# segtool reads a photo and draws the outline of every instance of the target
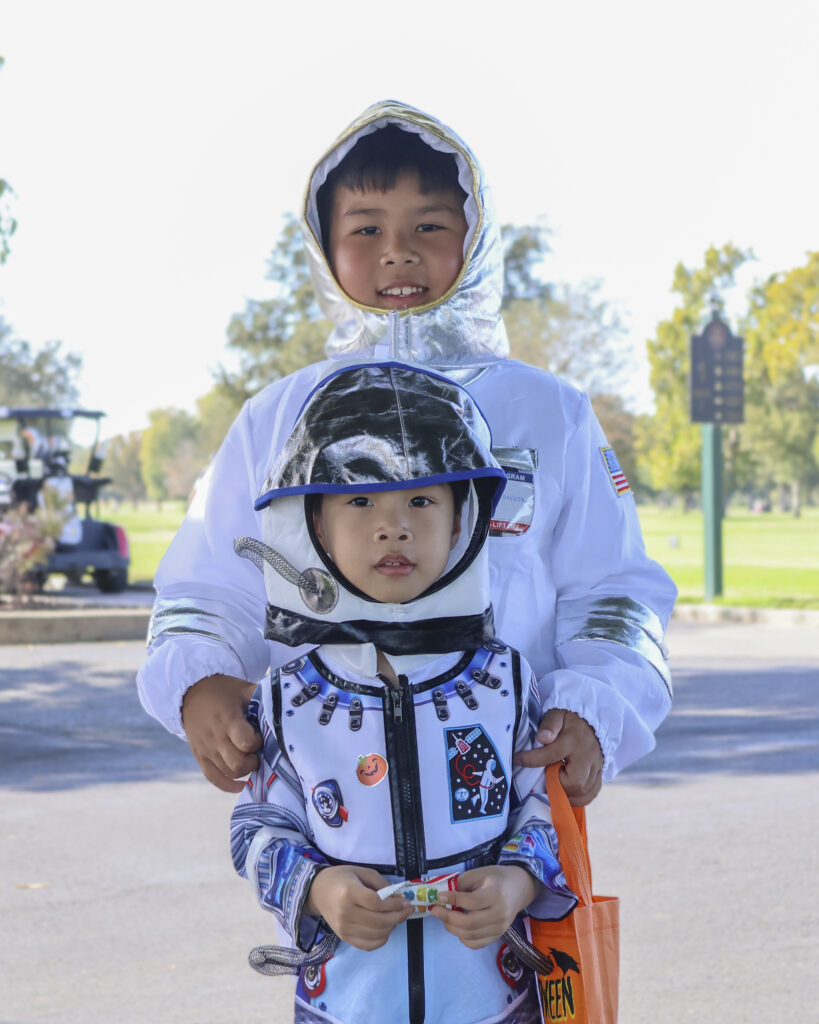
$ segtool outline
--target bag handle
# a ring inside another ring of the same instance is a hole
[[[587,842],[585,812],[584,807],[572,807],[560,781],[559,773],[563,763],[556,763],[548,766],[546,770],[546,789],[551,809],[553,824],[557,833],[560,860],[569,887],[577,896],[580,903],[584,905],[592,905],[591,870]]]

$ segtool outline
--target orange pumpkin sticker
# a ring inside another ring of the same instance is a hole
[[[381,754],[375,753],[359,756],[356,773],[359,781],[366,786],[372,786],[376,785],[386,777],[388,770],[388,765],[386,760]]]

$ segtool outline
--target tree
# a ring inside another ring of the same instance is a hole
[[[135,504],[147,495],[142,475],[142,465],[140,453],[142,440],[142,431],[134,431],[124,435],[119,435],[109,440],[105,461],[105,472],[111,479],[110,490]]]
[[[10,251],[10,240],[17,227],[17,222],[11,212],[10,198],[15,194],[6,179],[0,178],[0,265],[6,262]],[[4,64],[4,58],[0,56],[0,71]]]
[[[615,450],[622,469],[634,491],[642,488],[642,482],[636,452],[636,430],[637,416],[627,409],[623,400],[619,395],[601,394],[593,397],[592,402],[595,413],[606,435],[608,442]]]
[[[14,195],[14,191],[6,180],[0,178],[0,265],[6,262],[10,252],[10,241],[17,228],[17,220],[12,216],[10,199]]]
[[[2,370],[0,377],[0,404],[24,406],[71,406],[77,402],[78,394],[76,380],[82,365],[82,358],[74,353],[61,353],[62,344],[59,340],[45,343],[41,349],[35,351],[28,342],[13,338],[11,327],[0,318],[0,363]]]
[[[503,225],[501,230],[504,258],[504,287],[502,309],[506,310],[515,302],[521,300],[547,300],[552,294],[551,284],[547,284],[544,263],[551,250],[549,242],[550,231],[542,219],[534,225],[518,226],[510,224]]]
[[[217,384],[214,388],[196,401],[196,416],[198,427],[197,435],[198,459],[204,464],[209,462],[217,452],[231,424],[240,410],[243,399],[238,399],[236,393]]]
[[[297,219],[288,213],[281,233],[268,262],[267,278],[276,283],[276,294],[272,299],[248,301],[244,312],[233,317],[228,327],[228,346],[239,353],[240,371],[232,374],[223,367],[219,370],[217,387],[238,406],[269,383],[324,357],[324,345],[331,326],[321,315],[315,296]]]
[[[550,251],[548,229],[539,221],[534,225],[521,226],[505,225],[502,229],[504,244],[504,295],[502,309],[513,356],[564,377],[593,396],[611,395],[614,408],[629,360],[623,345],[624,331],[618,313],[599,295],[600,285],[594,281],[575,285],[547,283],[544,262]]]
[[[33,350],[28,342],[13,338],[11,327],[0,317],[0,365],[3,371],[0,380],[0,405],[69,406],[77,402],[78,394],[76,379],[82,365],[81,357],[71,353],[61,354],[61,341],[51,340],[38,351]],[[0,177],[0,265],[5,264],[10,252],[10,241],[17,228],[17,221],[12,215],[10,201],[15,192],[6,180]],[[5,59],[0,56],[0,71]]]
[[[43,579],[38,580],[43,564],[54,549],[65,519],[61,507],[39,508],[31,512],[25,503],[8,509],[0,523],[0,593],[8,593],[16,597],[39,588]]]
[[[617,313],[598,294],[600,286],[592,282],[573,287],[565,284],[552,285],[549,297],[537,299],[514,299],[505,310],[504,317],[513,357],[548,370],[566,379],[592,395],[613,394],[619,391],[628,362],[628,357],[622,345],[623,329]]]
[[[189,500],[196,482],[207,463],[201,459],[197,442],[194,437],[183,437],[178,440],[174,451],[164,458],[163,464],[166,490],[169,498],[174,499]]]
[[[729,243],[718,249],[713,246],[706,250],[702,267],[690,269],[679,263],[675,269],[672,290],[680,297],[670,319],[659,323],[655,337],[647,342],[650,367],[650,381],[655,400],[655,415],[641,420],[637,432],[637,456],[645,465],[648,481],[653,489],[680,495],[686,504],[701,486],[701,431],[699,425],[690,423],[689,397],[690,337],[700,330],[710,301],[721,311],[723,307],[722,296],[733,283],[736,270],[753,255]]]
[[[189,495],[194,482],[205,465],[196,455],[197,425],[193,417],[182,410],[170,408],[153,410],[149,414],[149,427],[143,432],[140,445],[140,458],[142,466],[142,476],[147,495],[159,504],[166,499],[186,499]]]
[[[819,463],[815,450],[819,439],[819,382],[816,372],[819,361],[819,252],[810,253],[805,265],[784,273],[775,274],[751,292],[749,313],[743,326],[746,344],[746,420],[742,433],[742,446],[764,480],[788,491],[790,509],[799,516],[802,492],[819,481]]]

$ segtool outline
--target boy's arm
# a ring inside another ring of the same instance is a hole
[[[603,778],[603,754],[597,735],[591,725],[583,718],[573,712],[558,708],[551,708],[542,716],[535,739],[540,746],[523,751],[516,756],[516,763],[522,766],[544,768],[551,764],[562,762],[561,782],[573,806],[583,806],[591,802],[601,790]]]
[[[249,411],[245,405],[199,487],[185,519],[159,566],[155,583],[157,595],[149,631],[148,655],[137,677],[140,699],[146,711],[179,736],[185,735],[181,714],[185,692],[200,680],[219,675],[255,682],[263,677],[269,666],[269,650],[263,634],[265,599],[263,577],[251,563],[233,554],[234,537],[259,533],[253,506],[259,470],[253,451]],[[243,708],[238,700],[232,717],[235,723],[241,720]]]
[[[390,883],[374,869],[348,864],[341,864],[318,871],[312,879],[305,907],[307,913],[322,918],[342,940],[364,951],[371,951],[384,945],[395,927],[410,916],[413,907],[399,895],[395,894],[383,900],[377,894],[379,890]]]
[[[236,871],[251,882],[261,907],[273,913],[281,926],[304,951],[309,950],[315,943],[320,922],[317,916],[307,914],[305,906],[311,882],[326,860],[314,847],[305,808],[305,799],[297,773],[278,743],[272,723],[271,679],[258,687],[249,711],[250,721],[258,725],[262,743],[259,767],[248,779],[237,799],[231,819],[231,852]]]
[[[247,721],[246,711],[256,685],[239,678],[222,675],[213,675],[200,680],[187,690],[183,697],[182,720],[192,752],[205,776],[212,784],[226,792],[240,793],[244,785],[244,777],[259,766],[258,753],[262,739]]]
[[[442,907],[432,906],[429,912],[439,919],[447,930],[469,948],[479,949],[499,939],[513,923],[518,915],[535,897],[540,886],[527,870],[514,864],[499,866],[489,866],[468,871],[459,877],[457,890],[439,894],[437,902],[466,913],[454,913]]]
[[[374,870],[350,865],[330,866],[314,845],[305,810],[305,797],[296,771],[280,747],[273,728],[270,696],[275,680],[258,687],[248,713],[251,720],[258,724],[262,743],[259,768],[251,775],[238,798],[231,820],[231,848],[236,872],[252,881],[261,907],[274,913],[279,923],[303,951],[309,951],[317,941],[324,920],[339,938],[366,951],[383,946],[395,926],[406,918],[411,910],[399,896],[382,902],[376,892],[388,882]]]
[[[559,748],[544,747],[529,763],[543,765],[568,757],[583,743],[585,752],[577,755],[578,774],[563,779],[575,804],[589,801],[601,783],[653,749],[655,731],[671,705],[671,682],[663,634],[676,597],[676,588],[667,573],[646,555],[633,495],[603,456],[608,443],[585,395],[566,445],[562,483],[563,505],[551,539],[551,569],[556,586],[555,641],[557,668],[538,681],[546,720],[541,724],[544,734],[550,731]],[[594,747],[589,744],[583,722],[593,729],[603,756],[602,779],[594,779]]]

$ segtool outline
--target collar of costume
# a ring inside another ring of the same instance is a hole
[[[322,645],[320,653],[321,661],[335,674],[345,678],[373,678],[377,676],[377,651],[372,643],[357,645]],[[414,683],[423,682],[447,671],[457,664],[463,653],[458,651],[440,655],[429,653],[418,655],[390,655],[387,659],[396,675],[413,676]]]
[[[464,649],[474,649],[491,640],[495,635],[493,612],[490,604],[484,612],[457,616],[445,616],[419,621],[378,622],[371,619],[340,622],[324,622],[298,612],[289,612],[268,603],[264,633],[265,638],[293,647],[309,644],[355,645],[370,644],[389,655],[404,656],[426,654],[443,654]],[[404,605],[380,605],[385,608],[407,608],[411,603]]]
[[[503,288],[503,259],[500,232],[487,184],[475,156],[453,130],[420,110],[396,101],[382,101],[370,107],[343,132],[314,168],[307,188],[302,223],[308,261],[322,312],[336,325],[325,346],[330,358],[396,359],[464,373],[509,356],[509,344],[500,312]],[[356,303],[338,287],[323,248],[315,197],[328,176],[361,137],[390,125],[418,134],[431,148],[452,154],[457,164],[459,182],[467,196],[464,207],[468,228],[464,246],[464,263],[460,274],[448,292],[433,304],[390,312]]]
[[[393,362],[346,367],[327,377],[306,399],[291,433],[264,484],[255,507],[261,512],[262,538],[236,538],[236,553],[252,560],[264,573],[268,602],[265,637],[289,645],[371,643],[392,655],[452,652],[479,646],[494,635],[486,541],[491,515],[506,483],[505,474],[491,454],[491,433],[479,409],[464,387],[438,373]],[[451,483],[466,480],[470,489],[461,513],[461,533],[442,574],[422,595],[404,603],[382,603],[361,592],[343,576],[317,539],[313,526],[312,503],[318,493],[365,493]]]

